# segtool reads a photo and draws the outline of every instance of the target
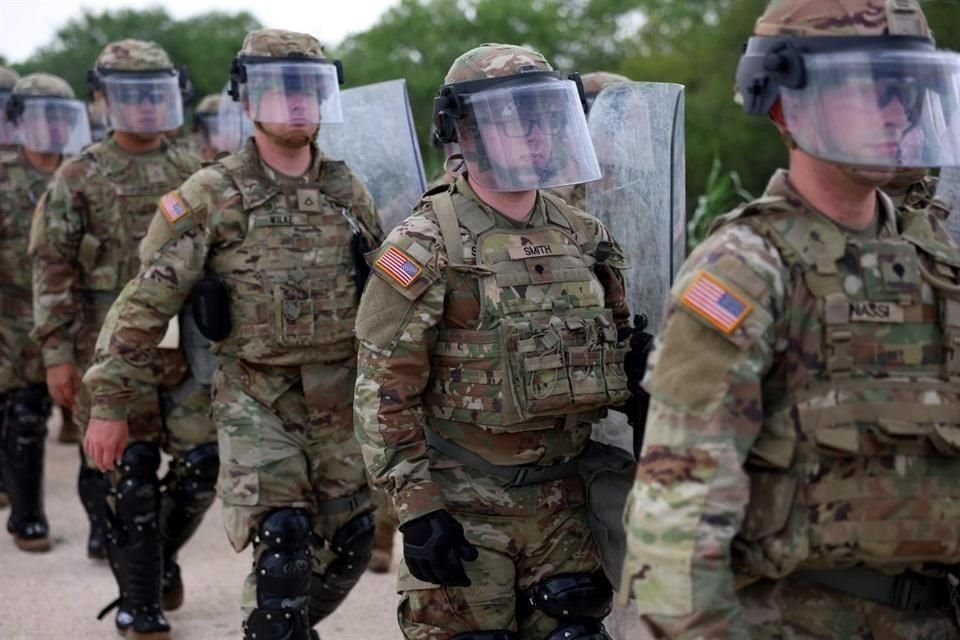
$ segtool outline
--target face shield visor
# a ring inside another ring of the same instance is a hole
[[[179,128],[183,123],[183,113],[181,91],[176,73],[149,73],[116,72],[103,74],[100,82],[106,98],[111,129],[131,133],[159,133]]]
[[[0,91],[0,145],[14,145],[19,144],[20,140],[15,126],[8,119],[6,113],[6,106],[11,94],[11,91]]]
[[[236,152],[241,148],[247,139],[253,135],[254,125],[245,112],[239,102],[234,101],[229,92],[229,83],[221,95],[215,126],[216,134],[211,137],[211,146],[219,151]]]
[[[255,122],[292,125],[316,125],[322,123],[342,123],[343,119],[339,90],[339,75],[337,65],[316,61],[293,62],[285,61],[246,63],[241,60],[246,79],[240,86],[240,95],[251,119]]]
[[[589,133],[577,83],[547,71],[535,80],[520,76],[461,97],[463,115],[456,123],[458,137],[469,175],[482,187],[495,191],[526,191],[581,183],[596,180],[601,176]],[[458,94],[460,88],[451,85]]]
[[[92,141],[91,133],[85,104],[79,100],[54,97],[26,96],[21,99],[23,103],[23,111],[18,117],[17,122],[24,148],[40,153],[72,155],[78,152]]]
[[[960,159],[960,54],[935,50],[929,39],[889,35],[885,37],[752,38],[738,68],[737,83],[747,113],[766,114],[780,98],[785,125],[797,145],[808,154],[823,160],[854,166],[883,168],[956,166]]]

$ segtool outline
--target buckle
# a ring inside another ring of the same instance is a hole
[[[538,469],[534,467],[521,467],[515,470],[513,477],[511,480],[511,486],[518,487],[523,486],[534,483],[528,480]]]

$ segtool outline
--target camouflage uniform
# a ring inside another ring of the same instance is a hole
[[[39,347],[28,335],[33,321],[30,264],[27,254],[30,220],[52,174],[36,168],[22,148],[0,152],[0,288],[2,295],[0,310],[0,459],[6,476],[4,484],[10,486],[13,506],[8,527],[20,549],[37,551],[50,549],[42,495],[43,457],[46,423],[51,405],[45,382],[45,373]],[[73,98],[73,90],[61,78],[44,74],[31,74],[17,81],[11,95],[21,98],[27,96]]]
[[[879,189],[877,221],[861,232],[842,227],[808,203],[791,185],[788,172],[777,172],[762,197],[721,218],[680,271],[644,385],[652,397],[642,455],[625,514],[629,542],[621,594],[635,596],[640,614],[657,638],[960,638],[950,607],[947,569],[960,560],[960,517],[955,507],[960,496],[960,360],[956,359],[960,336],[960,250],[951,245],[939,218],[906,206],[898,211]],[[787,14],[790,31],[802,35],[831,35],[834,28],[883,30],[885,9],[871,4],[859,12],[837,5],[789,0],[774,4],[758,24],[758,32]],[[899,8],[920,14],[915,5],[903,3]]]
[[[357,335],[361,342],[355,404],[356,430],[372,480],[391,494],[402,527],[441,509],[453,514],[480,557],[464,565],[471,586],[442,586],[417,579],[409,570],[408,559],[401,565],[398,588],[404,596],[398,613],[405,638],[438,640],[478,631],[509,630],[523,638],[543,638],[559,624],[539,609],[522,610],[520,594],[559,574],[595,575],[600,564],[587,521],[584,486],[580,477],[559,470],[584,450],[594,421],[608,401],[601,378],[614,390],[623,371],[615,365],[593,369],[583,405],[573,406],[566,394],[577,391],[561,367],[543,372],[542,386],[532,381],[522,407],[514,404],[508,375],[502,372],[509,347],[499,343],[497,325],[523,333],[522,327],[548,321],[572,346],[584,337],[563,331],[564,317],[571,328],[604,325],[592,348],[616,361],[616,328],[626,323],[621,254],[605,228],[595,219],[542,192],[527,222],[514,222],[482,203],[462,175],[450,186],[429,190],[411,217],[395,229],[371,260],[374,268],[358,313]],[[488,44],[460,58],[487,73],[494,64],[506,76],[527,65],[550,68],[540,54],[515,47]],[[508,474],[521,469],[546,476],[514,485],[490,474],[495,465]],[[550,360],[536,340],[520,337],[527,363]],[[612,257],[607,264],[594,266],[593,252],[601,241],[610,244]],[[415,276],[405,279],[388,262],[398,256]],[[502,272],[503,281],[481,275]],[[523,262],[520,256],[543,256]]]
[[[151,256],[116,306],[116,329],[85,380],[94,398],[93,416],[121,418],[134,400],[137,381],[154,376],[155,350],[165,326],[206,272],[221,279],[229,299],[230,332],[212,346],[219,364],[213,380],[213,418],[218,428],[222,463],[218,485],[227,537],[238,552],[254,541],[254,571],[247,578],[242,599],[243,614],[271,633],[304,632],[298,621],[309,595],[309,626],[331,612],[346,596],[366,567],[373,527],[360,452],[353,438],[351,405],[356,351],[352,330],[356,311],[355,257],[351,249],[351,225],[357,223],[372,242],[382,238],[374,203],[362,182],[343,164],[315,152],[310,168],[299,178],[284,176],[265,165],[252,138],[238,153],[222,158],[198,172],[162,199],[144,243],[144,251]],[[302,63],[323,62],[321,45],[310,36],[277,30],[261,30],[248,35],[238,60],[249,54],[283,59],[300,51]],[[296,585],[306,590],[271,608],[259,601],[279,588],[272,564],[274,555],[297,572],[308,559],[313,565]],[[295,612],[298,620],[282,631],[275,626]]]
[[[40,342],[46,367],[73,362],[81,373],[93,363],[98,332],[111,324],[107,313],[126,282],[138,272],[140,263],[139,245],[156,210],[157,199],[199,169],[199,160],[163,142],[159,149],[139,154],[126,153],[112,136],[92,145],[60,167],[34,217],[30,247],[34,260],[34,337]],[[130,448],[139,443],[159,462],[159,446],[175,457],[165,479],[158,528],[163,541],[165,606],[176,609],[182,600],[182,586],[174,555],[194,531],[214,497],[217,459],[214,428],[209,418],[209,390],[193,383],[182,349],[164,349],[155,357],[156,375],[139,379],[136,388],[136,400],[129,405]],[[97,60],[97,71],[126,70],[154,71],[173,68],[165,52],[153,43],[130,40],[109,44]],[[80,496],[91,519],[92,553],[103,522],[103,481],[97,471],[84,462],[80,472]],[[74,421],[84,430],[90,417],[90,391],[83,386],[74,408]],[[120,468],[107,478],[114,487],[125,480]],[[122,601],[118,627],[125,615]],[[121,508],[111,498],[111,509]],[[115,572],[122,561],[112,561]]]

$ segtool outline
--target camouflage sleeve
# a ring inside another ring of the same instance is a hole
[[[202,276],[215,217],[208,212],[220,205],[210,195],[217,192],[219,174],[207,168],[193,176],[178,189],[161,198],[159,208],[141,244],[142,263],[140,273],[127,284],[110,311],[113,328],[112,334],[99,336],[95,363],[83,377],[92,397],[91,417],[103,419],[126,419],[128,405],[138,385],[154,383],[162,374],[162,360],[155,351],[166,331],[169,319],[176,316],[195,284]],[[109,331],[110,323],[105,323],[104,329]]]
[[[75,362],[74,340],[80,328],[78,323],[81,307],[77,292],[80,274],[79,264],[85,217],[89,215],[89,201],[85,192],[85,182],[93,169],[91,160],[81,156],[66,162],[55,174],[34,213],[30,232],[29,253],[32,258],[34,315],[34,327],[31,335],[41,346],[44,365],[48,367]]]
[[[365,463],[375,484],[383,486],[392,496],[401,523],[444,507],[440,490],[431,479],[428,450],[424,437],[424,417],[420,399],[429,379],[431,346],[435,341],[435,329],[443,314],[446,283],[442,275],[446,260],[439,242],[440,233],[435,220],[421,212],[412,216],[392,231],[371,261],[373,274],[361,299],[356,328],[360,346],[354,409],[356,434],[361,446]],[[413,279],[403,273],[415,273]]]
[[[615,324],[621,332],[630,326],[630,312],[627,299],[625,273],[629,266],[622,248],[609,231],[597,218],[578,209],[573,210],[582,219],[588,238],[584,239],[588,246],[597,247],[602,243],[609,243],[610,249],[610,255],[594,266],[594,272],[604,288],[605,294],[605,307],[611,310]],[[594,248],[593,252],[596,256],[597,252]]]
[[[355,174],[352,179],[353,185],[353,210],[355,215],[371,235],[373,240],[373,244],[378,245],[384,241],[385,235],[381,226],[375,202],[368,190],[361,180]]]
[[[620,592],[636,597],[639,613],[660,638],[744,638],[731,563],[731,544],[742,523],[750,491],[749,478],[743,468],[747,455],[759,434],[763,419],[762,383],[775,357],[775,335],[784,306],[787,275],[776,250],[747,226],[732,225],[713,235],[691,255],[681,272],[670,297],[663,330],[659,336],[644,385],[652,397],[643,450],[625,514],[629,543]],[[717,300],[727,312],[717,313]]]

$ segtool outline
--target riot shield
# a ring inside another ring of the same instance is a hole
[[[956,244],[960,247],[960,167],[941,168],[938,180],[935,199],[942,208],[949,212],[946,224],[951,236]]]
[[[324,154],[332,158],[344,160],[362,179],[376,202],[382,227],[386,233],[408,216],[426,188],[426,180],[420,151],[406,89],[406,81],[401,79],[383,82],[344,90],[340,95],[345,123],[321,125],[318,143]]]
[[[628,301],[632,312],[646,314],[652,332],[656,332],[660,326],[670,286],[685,257],[685,234],[684,87],[678,84],[630,82],[613,84],[602,90],[592,106],[589,118],[589,128],[603,176],[600,180],[587,184],[586,210],[603,221],[624,250],[631,267],[628,273]]]

